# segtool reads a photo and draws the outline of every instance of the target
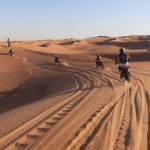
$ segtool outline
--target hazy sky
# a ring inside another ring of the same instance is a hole
[[[12,39],[16,39],[20,40],[25,39],[31,39],[64,38],[72,38],[70,37],[81,38],[103,35],[112,36],[118,36],[136,34],[150,34],[150,0],[0,0],[0,40],[3,40],[9,37]]]

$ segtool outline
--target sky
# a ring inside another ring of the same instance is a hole
[[[48,39],[76,38],[85,38],[99,36],[114,36],[112,37],[131,35],[150,35],[150,0],[0,0],[0,40],[4,40],[8,38],[15,40]]]

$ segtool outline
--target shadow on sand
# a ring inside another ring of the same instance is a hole
[[[134,53],[130,54],[132,58],[132,62],[143,62],[150,61],[150,52],[146,52],[142,53],[143,52],[139,53]],[[103,54],[103,58],[104,57],[114,60],[115,60],[116,54],[118,53],[113,53],[115,54]]]
[[[110,45],[113,46],[122,47],[132,50],[137,50],[146,49],[150,49],[150,41],[145,41],[147,40],[143,41],[131,42],[114,42],[110,40],[107,40],[103,42],[95,42],[94,44],[98,45],[99,46],[106,45],[106,46]]]
[[[60,76],[50,77],[42,77],[34,79],[31,80],[24,83],[13,90],[5,93],[0,93],[2,95],[3,95],[0,99],[0,113],[7,111],[11,109],[25,105],[33,102],[38,101],[44,98],[47,98],[66,90],[71,87],[75,84],[73,79],[68,76],[67,79],[68,80],[65,80],[63,75],[58,75]],[[55,83],[60,83],[58,84]]]
[[[0,53],[0,55],[8,55],[8,53]]]

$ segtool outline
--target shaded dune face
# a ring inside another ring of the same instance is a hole
[[[12,91],[4,93],[2,97],[0,99],[0,113],[6,111],[7,111],[13,108],[20,107],[27,104],[32,103],[45,98],[56,94],[59,93],[68,89],[68,87],[72,87],[74,86],[74,82],[72,78],[70,76],[66,75],[62,75],[58,76],[52,77],[44,76],[46,77],[33,78],[20,85]]]
[[[149,50],[150,41],[141,41],[131,42],[133,41],[129,42],[111,42],[111,40],[108,40],[103,42],[99,42],[93,43],[100,46],[105,45],[113,45],[119,47],[123,47],[128,49],[135,50],[148,49]]]
[[[70,45],[74,44],[74,41],[68,41],[70,42],[65,42],[58,44],[61,45]]]
[[[50,45],[48,44],[42,44],[39,46],[44,47],[48,47]]]
[[[149,50],[150,46],[149,47],[150,43],[150,37],[135,37],[133,38],[129,36],[129,37],[112,38],[110,38],[108,37],[104,39],[97,38],[93,39],[95,38],[91,39],[86,41],[90,41],[88,42],[92,43],[99,46],[103,46],[104,45],[109,46],[113,45],[112,46],[122,47],[126,48],[130,50],[138,50],[145,49]]]
[[[143,52],[137,53],[139,52],[136,53],[128,52],[132,58],[131,62],[145,62],[150,61],[150,52],[145,52],[141,53]],[[115,58],[115,54],[111,54],[105,53],[104,52],[103,57],[108,58],[114,60]],[[117,56],[117,53],[116,54]]]

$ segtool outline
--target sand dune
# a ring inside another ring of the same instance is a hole
[[[131,150],[150,150],[150,86],[149,82],[150,78],[150,67],[149,36],[133,36],[113,38],[102,36],[98,37],[79,40],[77,39],[51,40],[28,41],[11,42],[15,52],[13,57],[7,55],[7,48],[5,42],[0,42],[0,61],[1,65],[0,72],[0,88],[1,92],[0,99],[0,149],[13,150],[67,150]],[[126,48],[128,53],[132,53],[133,61],[131,62],[132,78],[131,84],[119,79],[119,74],[117,68],[114,64],[114,56],[118,53],[118,49],[122,46]],[[105,69],[96,69],[94,60],[97,53],[102,54],[105,66]],[[61,65],[54,64],[54,56],[59,54]]]

